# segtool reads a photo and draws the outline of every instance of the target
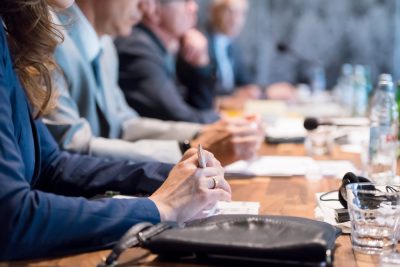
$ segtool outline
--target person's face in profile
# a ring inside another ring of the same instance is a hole
[[[132,27],[141,21],[142,17],[142,12],[140,6],[143,2],[150,1],[148,2],[152,2],[155,0],[98,0],[98,4],[96,6],[96,22],[95,20],[96,30],[101,34],[107,34],[113,36],[127,36],[132,32]]]
[[[187,31],[195,26],[197,22],[197,18],[198,6],[195,0],[171,0],[159,5],[159,9],[160,23],[159,23],[162,27],[176,38],[181,38]]]
[[[75,1],[73,0],[48,0],[49,5],[54,8],[57,9],[62,10],[67,8],[71,6]]]
[[[243,0],[227,0],[219,6],[215,7],[212,13],[214,26],[219,32],[226,35],[231,37],[235,37],[240,34],[243,28],[244,24],[246,20],[248,8],[247,1]]]

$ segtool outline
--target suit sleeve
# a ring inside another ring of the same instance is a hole
[[[137,140],[145,138],[161,139],[172,140],[170,139],[181,141],[188,140],[192,138],[200,131],[202,127],[200,124],[181,122],[168,121],[164,121],[156,119],[146,118],[139,118],[136,120],[130,120],[124,123],[123,128],[123,140]]]
[[[217,121],[219,118],[218,114],[212,109],[204,110],[200,110],[193,107],[186,103],[180,92],[181,89],[177,86],[174,80],[165,70],[163,66],[152,60],[144,57],[140,58],[131,57],[129,54],[125,54],[120,52],[121,71],[120,74],[120,86],[124,91],[126,99],[130,106],[134,107],[142,116],[156,118],[164,120],[180,121],[200,123],[211,123]]]
[[[235,81],[236,86],[243,86],[251,84],[254,84],[254,78],[249,68],[245,63],[243,58],[239,50],[241,49],[236,45],[232,47],[234,69]]]
[[[215,88],[216,84],[215,71],[213,71],[213,67],[211,64],[202,68],[194,67],[187,63],[182,58],[178,58],[177,63],[177,74],[179,79],[185,87],[189,89],[187,93],[186,101],[192,106],[198,109],[203,110],[208,110],[214,108],[214,101],[216,93]]]
[[[174,140],[165,141],[163,140],[149,140],[137,141],[139,138],[128,140],[131,142],[116,139],[112,139],[97,137],[93,134],[90,124],[85,118],[80,117],[79,110],[76,103],[69,93],[68,85],[63,76],[59,73],[54,72],[53,76],[57,86],[58,94],[58,101],[56,109],[44,118],[44,121],[61,148],[69,151],[112,159],[125,160],[129,160],[134,162],[153,161],[158,161],[170,163],[175,163],[180,160],[182,155],[179,149],[178,143]],[[140,125],[131,128],[132,135],[135,131],[141,132]],[[151,139],[151,133],[147,136],[139,136],[142,138]],[[170,155],[166,156],[166,151],[169,151]],[[136,119],[132,119],[128,121],[136,121]]]
[[[35,186],[29,183],[30,177],[26,177],[24,164],[14,131],[12,120],[11,106],[4,81],[0,69],[0,212],[1,216],[0,225],[0,259],[5,260],[34,258],[55,256],[109,247],[114,242],[132,225],[142,221],[158,222],[160,218],[159,213],[154,203],[146,198],[140,198],[133,200],[116,200],[112,199],[91,201],[81,197],[70,197],[53,194],[78,195],[82,193],[89,196],[106,188],[124,189],[127,184],[133,186],[126,190],[131,192],[140,191],[148,179],[159,180],[165,177],[171,166],[154,163],[138,165],[117,164],[60,152],[55,143],[42,124],[38,123],[42,154],[42,171]]]

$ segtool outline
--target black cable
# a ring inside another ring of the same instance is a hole
[[[142,231],[149,228],[150,227],[154,225],[145,221],[144,223],[140,223],[135,225],[128,230],[123,236],[120,240],[113,248],[111,252],[102,262],[97,265],[97,267],[109,267],[116,266],[117,264],[117,260],[122,252],[131,247],[135,246],[139,244],[139,240],[136,236]]]
[[[320,201],[325,201],[323,202],[328,201],[339,201],[339,199],[338,198],[334,199],[325,199],[323,198],[332,193],[338,193],[338,191],[336,190],[332,190],[334,191],[330,191],[322,194],[319,198]]]
[[[117,260],[119,257],[125,250],[139,245],[139,246],[147,242],[147,240],[171,228],[177,227],[177,224],[174,222],[163,222],[156,225],[147,222],[143,222],[135,225],[128,230],[114,247],[108,257],[102,260],[103,261],[96,266],[99,267],[113,267],[117,265]]]

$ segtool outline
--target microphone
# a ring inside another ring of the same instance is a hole
[[[286,44],[282,43],[278,43],[276,46],[277,50],[282,53],[284,53],[288,52],[289,49],[288,48]]]
[[[280,42],[276,44],[276,50],[284,54],[286,53],[300,61],[306,62],[306,63],[311,65],[312,66],[320,66],[321,64],[317,61],[306,58],[295,51],[288,46],[284,43],[282,42]]]
[[[314,117],[306,117],[304,121],[304,128],[309,131],[316,130],[319,126],[324,125],[330,126],[347,127],[353,127],[368,126],[370,121],[366,118],[335,118],[323,120],[320,120]]]

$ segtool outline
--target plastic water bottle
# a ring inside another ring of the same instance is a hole
[[[385,78],[380,80],[379,84],[371,103],[370,122],[369,162],[369,177],[374,183],[382,185],[395,183],[397,161],[397,153],[398,119],[398,106],[395,99],[393,83],[391,77],[385,75]]]
[[[323,67],[321,66],[317,66],[312,69],[311,80],[311,87],[314,94],[319,95],[317,94],[322,94],[326,89],[326,80],[325,71]]]
[[[372,92],[368,110],[369,117],[371,114],[371,113],[373,105],[375,105],[377,101],[377,99],[380,93],[380,86],[378,86],[382,83],[393,83],[392,76],[389,74],[384,73],[379,75],[378,84],[378,85]],[[395,89],[394,88],[393,93],[395,93]],[[396,101],[397,103],[397,100]]]
[[[366,75],[366,70],[364,66],[360,65],[356,65],[354,69],[353,92],[353,110],[352,114],[355,116],[365,116],[367,112],[368,106],[368,83]]]
[[[334,95],[337,101],[345,107],[348,108],[352,106],[353,102],[353,66],[350,64],[343,64],[342,67],[341,71],[341,75],[338,80],[337,84],[334,89]]]

